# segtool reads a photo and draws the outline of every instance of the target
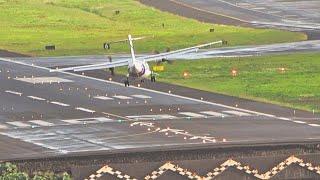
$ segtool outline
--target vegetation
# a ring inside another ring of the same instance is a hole
[[[180,48],[206,42],[224,39],[228,41],[230,45],[266,44],[268,43],[297,41],[307,39],[305,34],[278,30],[264,29],[255,29],[229,26],[208,24],[162,12],[145,6],[134,0],[90,0],[86,1],[72,0],[13,0],[0,0],[0,48],[31,55],[47,56],[68,55],[101,54],[119,52],[128,52],[127,44],[113,45],[111,50],[107,52],[102,48],[103,43],[107,41],[123,39],[130,33],[136,36],[147,36],[150,38],[136,42],[137,51],[142,52],[150,52],[154,50],[164,51],[168,47],[172,49]],[[43,46],[52,44],[56,45],[56,51],[45,51]],[[209,32],[210,28],[215,28],[215,32]]]
[[[71,180],[71,176],[66,173],[60,174],[55,174],[51,172],[39,172],[35,173],[33,177],[31,179],[27,174],[23,172],[19,172],[17,166],[10,163],[2,163],[4,164],[0,164],[0,180],[30,180],[28,179],[37,180]]]
[[[164,64],[166,71],[159,74],[159,81],[167,82],[198,89],[214,92],[261,101],[268,102],[312,111],[313,110],[320,112],[320,53],[300,53],[296,54],[274,55],[267,56],[235,58],[212,59],[192,61],[177,61],[172,64]],[[188,72],[189,76],[184,79],[183,72]],[[235,70],[236,74],[232,75],[232,70]]]

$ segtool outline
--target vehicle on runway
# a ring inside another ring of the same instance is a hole
[[[128,40],[124,40],[129,42],[131,54],[131,58],[117,61],[113,62],[109,62],[91,65],[64,68],[51,70],[51,72],[60,71],[72,71],[76,72],[93,70],[102,69],[107,69],[125,66],[128,66],[128,72],[126,80],[124,82],[125,87],[130,85],[129,81],[129,77],[138,78],[142,79],[150,78],[152,82],[156,82],[156,74],[149,68],[148,62],[154,61],[158,61],[171,60],[180,55],[198,51],[201,48],[208,47],[217,44],[222,44],[224,41],[218,41],[200,45],[183,49],[178,50],[170,52],[162,53],[154,55],[140,57],[136,58],[134,48],[133,41],[137,40],[142,39],[141,37],[135,38],[128,34]]]

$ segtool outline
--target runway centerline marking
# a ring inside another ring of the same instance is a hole
[[[71,105],[63,103],[55,101],[53,101],[49,103],[53,104],[65,107],[69,107]]]
[[[15,91],[7,90],[4,92],[15,95],[22,96],[23,93],[17,92]]]
[[[41,101],[45,101],[46,99],[34,96],[27,96],[28,98]]]
[[[91,113],[95,113],[96,111],[89,109],[80,107],[76,107],[75,109],[81,111]]]

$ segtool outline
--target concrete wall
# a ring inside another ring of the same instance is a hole
[[[280,163],[285,161],[289,157],[293,155],[297,158],[303,160],[303,163],[311,163],[312,167],[316,167],[320,162],[320,145],[316,143],[309,144],[266,145],[254,146],[247,146],[225,147],[218,148],[212,147],[203,147],[195,149],[179,150],[180,149],[164,151],[136,152],[100,154],[81,156],[60,157],[44,159],[21,160],[15,161],[20,168],[29,172],[41,170],[62,171],[66,171],[71,172],[76,179],[84,179],[99,169],[103,166],[107,165],[113,168],[138,179],[142,179],[153,171],[168,162],[170,162],[180,167],[191,171],[201,176],[205,176],[206,174],[222,164],[229,159],[231,159],[241,164],[241,166],[249,166],[251,170],[257,170],[260,175],[269,171]],[[320,179],[320,175],[316,173],[316,170],[311,171],[306,168],[299,166],[299,163],[295,163],[278,172],[272,179]],[[235,167],[229,167],[227,170],[217,176],[216,179],[256,179],[253,173],[248,173],[239,170]],[[186,179],[188,178],[169,171],[162,175],[160,179]],[[110,178],[110,174],[105,176]]]

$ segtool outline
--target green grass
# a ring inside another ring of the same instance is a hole
[[[286,106],[312,111],[313,109],[320,113],[320,53],[298,53],[300,54],[279,55],[255,57],[219,59],[213,59],[193,61],[177,61],[172,64],[164,64],[166,71],[161,73],[157,80],[161,81],[194,88],[214,92],[261,101],[274,103]],[[235,77],[231,76],[231,69],[236,69],[239,74]],[[190,78],[183,78],[182,73],[187,70],[190,74]],[[278,68],[285,68],[284,73]]]
[[[102,44],[106,41],[124,39],[129,33],[138,36],[145,35],[151,38],[136,43],[137,52],[150,52],[154,50],[163,50],[167,47],[175,49],[206,42],[224,39],[229,41],[230,45],[261,44],[265,44],[277,42],[285,42],[305,40],[305,34],[277,30],[244,28],[203,23],[156,10],[145,6],[134,0],[90,0],[86,1],[74,0],[0,0],[0,49],[6,49],[11,51],[40,56],[73,55],[96,54],[102,54],[120,52],[128,52],[128,45],[116,45],[112,47],[112,50],[107,52],[102,49]],[[44,46],[49,44],[56,44],[57,51],[45,51]],[[208,30],[214,26],[215,32],[211,34]],[[119,15],[114,14],[117,10],[121,11]],[[166,28],[161,27],[163,22]]]

